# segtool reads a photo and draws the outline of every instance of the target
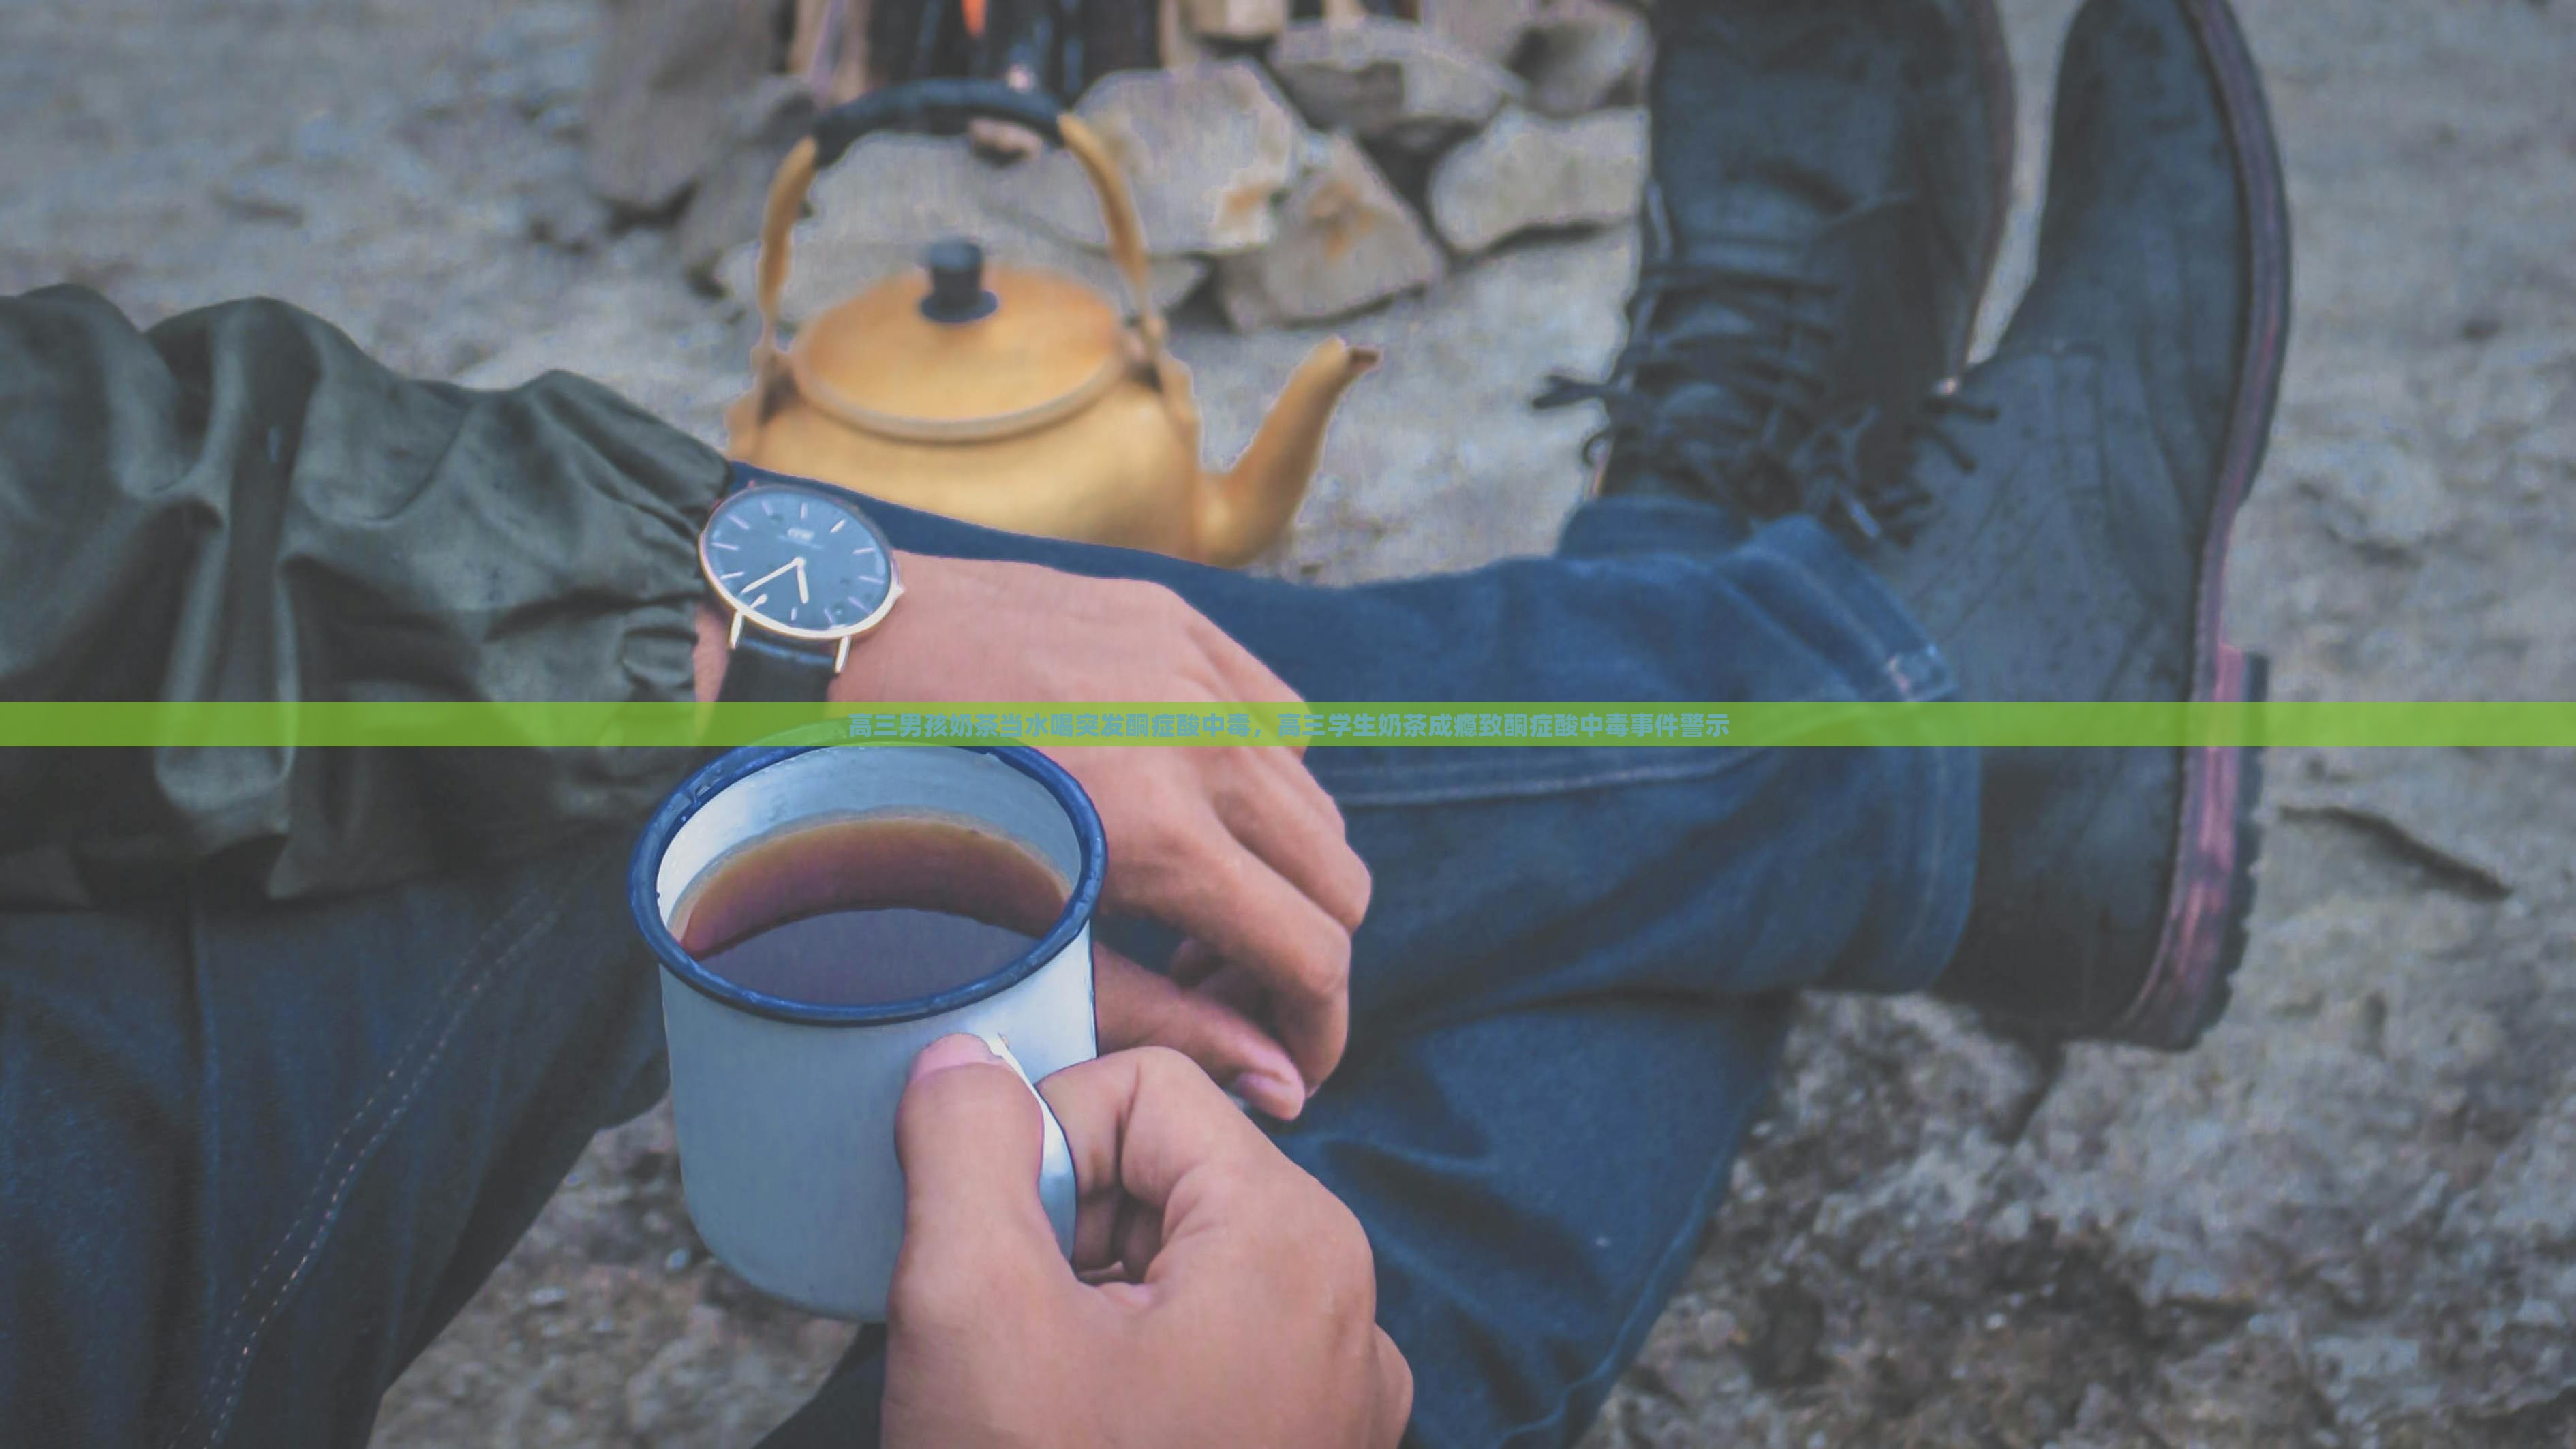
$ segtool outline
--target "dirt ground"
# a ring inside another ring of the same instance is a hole
[[[2235,1013],[2192,1057],[2026,1047],[1928,1004],[1817,1001],[1697,1268],[1586,1445],[2553,1445],[2576,1443],[2576,763],[2562,753],[2452,751],[2279,754],[2252,950]],[[599,26],[589,0],[98,0],[0,6],[0,291],[82,280],[147,319],[227,296],[269,292],[319,310],[400,367],[490,385],[559,365],[596,375],[704,436],[742,377],[750,333],[740,309],[682,284],[663,231],[612,226],[579,187],[579,96]],[[2283,698],[2576,698],[2576,616],[2567,587],[2576,470],[2576,6],[2547,0],[2246,0],[2288,154],[2300,256],[2293,355],[2270,466],[2243,526],[2237,636],[2271,653]],[[664,1117],[603,1135],[515,1256],[386,1402],[379,1442],[403,1446],[746,1445],[816,1384],[848,1332],[764,1303],[707,1260],[682,1211]],[[1631,241],[1617,234],[1513,248],[1347,330],[1393,354],[1353,397],[1279,571],[1328,582],[1400,574],[1541,548],[1578,488],[1581,419],[1524,409],[1542,371],[1595,367],[1613,348]],[[1184,333],[1221,445],[1235,443],[1308,336],[1234,337],[1202,325]],[[2054,49],[2069,0],[2006,0],[2024,84],[2023,218],[2000,293],[2023,277]]]

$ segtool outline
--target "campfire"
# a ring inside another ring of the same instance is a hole
[[[1152,255],[1152,291],[1166,308],[1202,294],[1238,330],[1326,321],[1423,288],[1517,234],[1611,224],[1634,213],[1646,166],[1641,90],[1650,46],[1642,13],[1612,0],[867,0],[611,0],[611,26],[586,106],[590,185],[627,219],[675,225],[683,264],[697,282],[748,298],[761,205],[776,164],[822,109],[899,80],[946,74],[988,77],[1064,99],[1110,144],[1135,193]],[[966,138],[877,137],[817,180],[782,313],[791,325],[874,280],[915,265],[922,237],[976,235],[996,259],[1112,281],[1097,211],[1072,160],[1003,125],[982,123]]]

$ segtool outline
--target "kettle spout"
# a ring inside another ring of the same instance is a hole
[[[1274,541],[1291,520],[1311,480],[1333,409],[1351,383],[1378,364],[1383,354],[1375,347],[1354,347],[1335,337],[1317,346],[1292,375],[1270,413],[1231,471],[1221,477],[1203,477],[1195,502],[1197,554],[1202,561],[1225,567],[1240,566]]]

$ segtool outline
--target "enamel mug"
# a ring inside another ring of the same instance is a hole
[[[901,1238],[904,1198],[893,1127],[914,1056],[935,1039],[959,1032],[978,1035],[1029,1082],[1097,1055],[1091,927],[1106,865],[1102,827],[1093,806],[1069,774],[1034,750],[1004,746],[759,746],[733,750],[700,769],[672,794],[645,829],[630,867],[630,903],[640,930],[659,960],[673,1104],[687,1206],[701,1237],[728,1266],[756,1288],[819,1315],[881,1323]],[[916,1000],[822,1005],[764,995],[717,976],[679,945],[672,916],[691,887],[733,852],[787,831],[873,814],[927,816],[967,822],[1021,845],[1071,885],[1056,924],[1019,957],[968,983]],[[1063,1250],[1070,1254],[1077,1190],[1064,1132],[1040,1097],[1045,1146],[1037,1190]]]

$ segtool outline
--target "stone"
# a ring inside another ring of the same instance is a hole
[[[1210,58],[1210,51],[1189,28],[1186,10],[1187,0],[1156,0],[1156,46],[1162,66],[1181,67],[1200,63]]]
[[[2510,1247],[2521,1261],[2535,1263],[2576,1253],[2576,1218],[2567,1211],[2572,1184],[2576,1184],[2576,1070],[2564,1074],[2553,1097],[2496,1158],[2489,1172],[2463,1200],[2464,1235],[2486,1237],[2498,1245]]]
[[[1310,122],[1322,129],[1351,132],[1363,139],[1415,152],[1430,152],[1483,125],[1522,89],[1519,80],[1503,67],[1411,22],[1372,16],[1349,23],[1301,22],[1286,27],[1268,55],[1270,69]]]
[[[1181,0],[1180,21],[1194,37],[1238,43],[1263,41],[1277,35],[1289,21],[1288,0]]]
[[[1255,64],[1239,60],[1112,74],[1095,85],[1076,110],[1115,154],[1135,198],[1148,249],[1156,255],[1226,255],[1260,248],[1277,235],[1276,203],[1294,180],[1305,132],[1296,114]],[[1065,239],[1098,248],[1107,240],[1097,195],[1076,160],[1059,149],[1014,172],[997,191],[1006,209]]]
[[[1740,1349],[1747,1371],[1756,1383],[1770,1389],[1806,1383],[1822,1377],[1828,1367],[1821,1349],[1828,1328],[1824,1304],[1801,1284],[1790,1282],[1765,1287],[1758,1295],[1759,1321]]]
[[[1599,225],[1620,221],[1635,213],[1645,184],[1647,138],[1645,112],[1636,108],[1607,111],[1568,121],[1547,120],[1510,106],[1483,132],[1453,149],[1434,167],[1428,189],[1428,207],[1439,236],[1456,252],[1473,255],[1525,230]]]
[[[685,273],[693,280],[707,282],[727,252],[758,235],[767,195],[780,160],[811,126],[816,110],[811,90],[800,78],[774,75],[758,82],[733,105],[726,147],[704,170],[682,215],[675,239]]]
[[[2462,512],[2434,462],[2402,428],[2375,426],[2357,418],[2346,435],[2301,439],[2282,451],[2281,472],[2324,505],[2324,522],[2334,536],[2357,549],[2386,556],[2410,556],[2451,531]]]
[[[486,86],[497,84],[503,88],[506,99],[524,118],[538,118],[566,105],[577,107],[596,65],[595,49],[586,45],[551,42],[543,35],[523,34],[514,38],[521,49],[498,58],[503,64],[487,78]]]
[[[1608,0],[1550,0],[1528,29],[1528,39],[1519,51],[1517,64],[1528,84],[1528,106],[1544,115],[1563,117],[1581,114],[1614,103],[1639,101],[1652,49],[1647,22],[1636,11]]]
[[[2562,415],[2576,388],[2576,328],[2496,344],[2480,350],[2472,366],[2445,370],[2434,385],[2429,400],[2448,440],[2455,445],[2508,445],[2516,438]]]
[[[1319,141],[1321,156],[1287,199],[1277,240],[1260,252],[1222,258],[1217,263],[1217,297],[1230,323],[1241,332],[1344,315],[1437,282],[1445,273],[1445,259],[1416,216],[1358,145],[1349,136],[1336,134]]]
[[[1125,302],[1125,284],[1105,255],[1013,217],[995,198],[1021,167],[997,167],[976,158],[962,139],[889,134],[865,139],[817,179],[809,195],[810,215],[791,232],[792,263],[781,301],[781,317],[793,327],[866,288],[914,268],[928,243],[953,234],[980,242],[992,264],[1065,271]],[[1192,256],[1155,258],[1148,283],[1161,306],[1177,306],[1207,275],[1207,263]],[[757,239],[733,248],[716,269],[716,282],[725,293],[747,302],[755,299]]]
[[[676,204],[727,146],[734,101],[775,69],[779,44],[769,6],[761,0],[615,0],[608,8],[607,33],[584,105],[589,183],[605,202],[630,213],[661,214]]]
[[[2162,1392],[2150,1403],[2133,1441],[2172,1444],[2247,1446],[2309,1442],[2316,1404],[2295,1396],[2260,1393],[2267,1385],[2301,1380],[2309,1366],[2299,1345],[2249,1332],[2167,1363],[2156,1374]]]
[[[1525,36],[1541,12],[1541,0],[1417,0],[1417,23],[1435,35],[1498,65],[1509,65]]]
[[[608,208],[578,176],[568,172],[539,179],[524,190],[521,197],[523,230],[530,240],[567,253],[586,254],[598,249],[610,238],[611,220]]]
[[[307,218],[306,178],[299,168],[282,165],[265,165],[232,177],[213,189],[214,203],[230,217],[246,222],[266,222],[301,227]]]

